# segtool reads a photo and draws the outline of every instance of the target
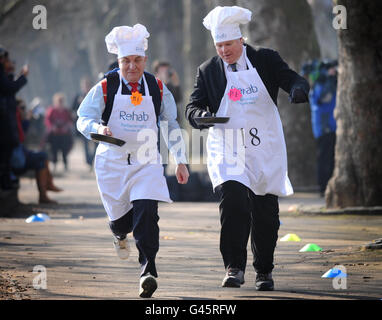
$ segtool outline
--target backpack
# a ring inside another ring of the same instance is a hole
[[[115,94],[116,94],[120,84],[120,77],[119,79],[118,69],[115,69],[110,72],[106,74],[104,79],[101,82],[105,104],[105,109],[102,115],[102,124],[106,126],[109,120],[112,111],[114,100]],[[149,93],[152,97],[154,105],[156,116],[158,120],[160,112],[161,105],[163,96],[163,85],[161,81],[153,75],[147,72],[143,72],[148,85]]]

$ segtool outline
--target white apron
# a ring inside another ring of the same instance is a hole
[[[108,124],[114,137],[127,141],[125,145],[121,147],[101,142],[97,148],[94,165],[99,192],[105,209],[111,221],[117,220],[128,212],[132,207],[132,201],[142,199],[148,199],[168,202],[172,202],[170,198],[163,167],[159,160],[159,153],[157,147],[158,134],[157,119],[154,106],[145,77],[143,75],[145,90],[145,95],[140,105],[134,106],[131,102],[131,95],[121,95],[122,85],[120,85],[114,99],[114,103]],[[142,130],[150,130],[152,141],[149,148],[145,148],[145,158],[140,153],[143,145],[147,146],[147,141],[139,141],[139,136]]]
[[[287,157],[285,141],[280,117],[276,106],[270,96],[257,71],[246,56],[246,60],[249,70],[234,72],[226,72],[227,86],[216,116],[231,117],[226,124],[217,124],[209,129],[209,133],[207,141],[207,165],[210,178],[214,189],[219,185],[229,180],[236,180],[249,188],[257,195],[273,194],[279,196],[287,196],[293,194],[293,190],[287,174]],[[240,90],[239,97],[234,95]],[[231,91],[233,99],[228,95]]]

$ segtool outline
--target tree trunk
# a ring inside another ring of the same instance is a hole
[[[279,52],[281,57],[288,63],[291,68],[298,72],[305,61],[321,56],[314,30],[310,6],[305,0],[282,1],[276,0],[239,0],[237,5],[250,9],[253,13],[251,22],[242,29],[248,37],[248,43],[253,45],[271,48]],[[297,189],[309,187],[313,189],[316,185],[316,148],[311,126],[310,109],[308,104],[290,104],[287,95],[281,90],[279,96],[278,107],[283,125],[287,147],[289,176],[293,186]]]
[[[382,90],[382,8],[379,1],[340,0],[337,4],[346,6],[347,12],[347,29],[338,31],[339,53],[339,72],[337,98],[337,105],[335,111],[335,116],[337,123],[337,137],[334,175],[329,182],[326,192],[326,203],[328,208],[355,206],[376,206],[382,204]]]

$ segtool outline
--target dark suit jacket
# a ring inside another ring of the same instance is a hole
[[[200,116],[203,111],[208,111],[215,114],[219,108],[221,100],[224,94],[227,82],[225,75],[223,60],[218,56],[216,56],[205,62],[198,68],[193,92],[191,95],[189,103],[186,107],[186,117],[194,128],[204,128],[198,126],[192,118]],[[257,71],[274,103],[277,105],[278,90],[281,88],[288,93],[291,94],[294,88],[300,88],[306,93],[306,103],[308,100],[308,96],[310,87],[308,83],[304,78],[300,76],[285,63],[277,52],[271,49],[263,48],[256,49],[246,44],[248,58]]]

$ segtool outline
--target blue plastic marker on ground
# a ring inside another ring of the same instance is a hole
[[[38,213],[37,216],[38,217],[44,220],[45,221],[51,220],[51,219],[47,214],[43,213]]]
[[[27,223],[42,222],[46,221],[42,218],[37,216],[37,215],[33,215],[29,217],[24,221]]]
[[[50,220],[50,217],[47,215],[43,213],[38,213],[37,215],[33,215],[29,217],[25,220],[26,223],[43,222]]]
[[[343,278],[347,277],[347,274],[343,272],[339,269],[335,268],[333,268],[329,270],[323,275],[322,274],[322,278],[334,278],[339,277]]]

